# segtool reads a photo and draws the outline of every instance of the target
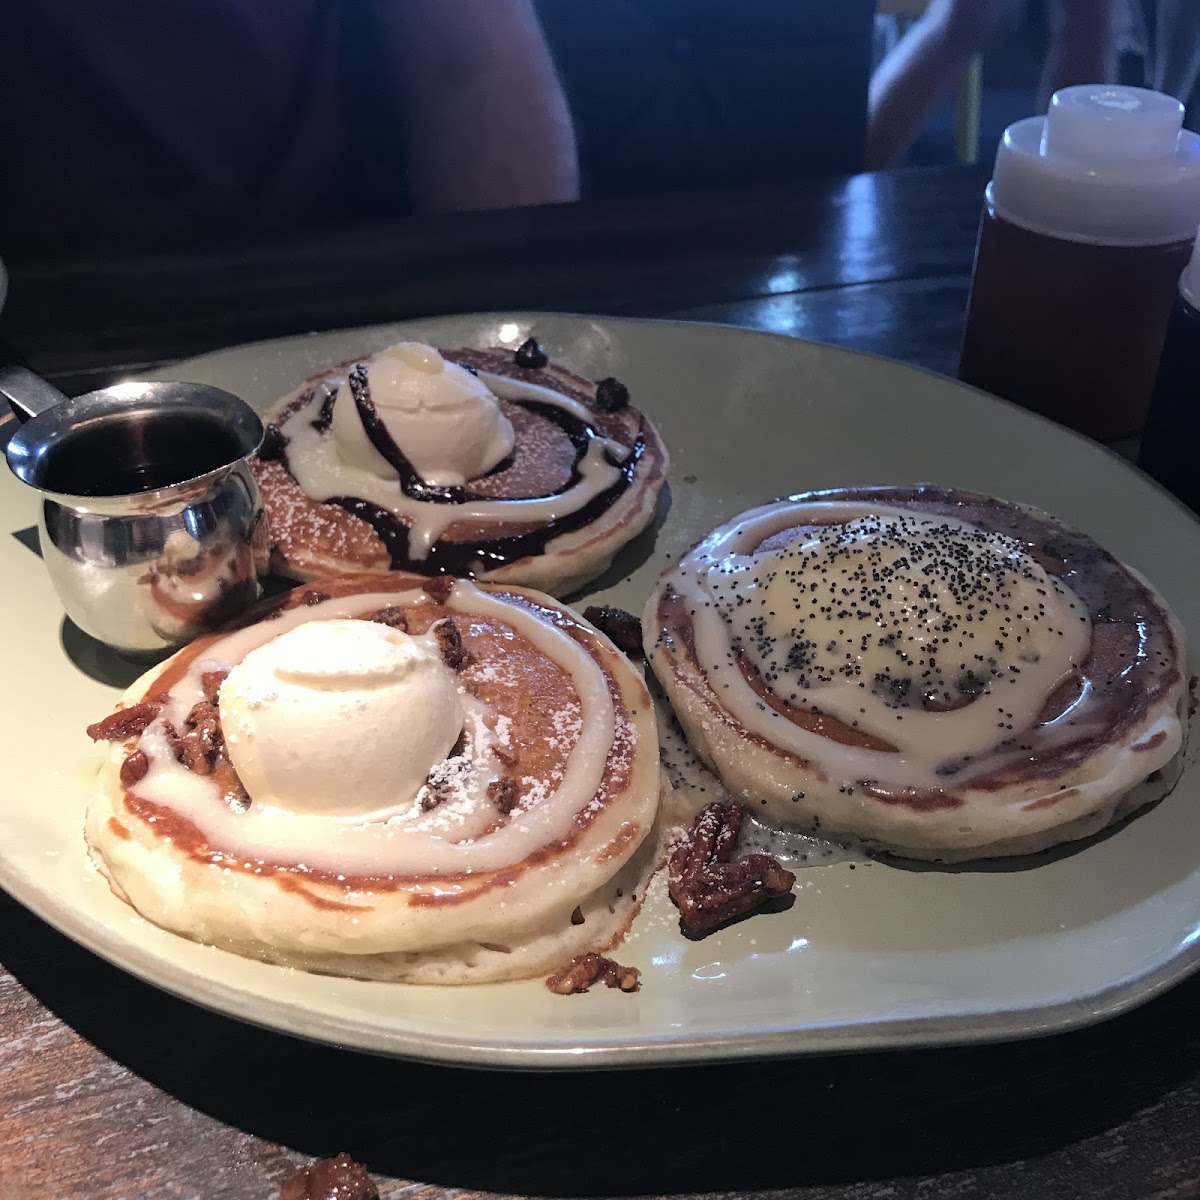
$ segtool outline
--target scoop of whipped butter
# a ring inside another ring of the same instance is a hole
[[[446,758],[463,730],[464,712],[454,678],[435,648],[425,640],[371,621],[336,619],[303,623],[251,651],[229,673],[219,691],[220,718],[231,762],[254,805],[364,819],[394,813],[413,801],[434,764]]]
[[[436,348],[420,343],[404,342],[385,349],[372,359],[366,375],[370,402],[384,430],[418,474],[425,482],[439,486],[459,486],[492,470],[514,450],[514,430],[487,386],[463,367],[445,360]],[[339,456],[347,464],[391,480],[399,477],[396,469],[371,441],[349,384],[343,383],[335,399],[331,428]]]

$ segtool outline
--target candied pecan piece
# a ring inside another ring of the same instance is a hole
[[[519,759],[519,754],[517,748],[510,745],[504,745],[494,742],[491,746],[491,753],[504,765],[510,768],[515,767]]]
[[[307,606],[313,606],[328,600],[331,598],[329,593],[316,589],[307,589],[301,596],[302,603]]]
[[[380,1195],[372,1179],[365,1169],[347,1154],[343,1153],[335,1157],[319,1160],[301,1169],[283,1184],[279,1200],[380,1200]]]
[[[613,960],[593,952],[589,952],[578,956],[547,978],[546,985],[554,994],[565,995],[584,992],[595,982],[603,982],[606,986],[628,992],[637,991],[640,985],[640,973],[637,969],[623,966]]]
[[[451,576],[439,575],[427,579],[422,586],[422,590],[439,604],[444,604],[455,584],[455,578]]]
[[[540,344],[534,337],[530,337],[520,345],[514,353],[514,361],[517,366],[527,369],[539,369],[545,367],[549,361],[548,356]]]
[[[147,755],[141,749],[135,749],[123,760],[119,774],[120,781],[124,787],[131,787],[142,779],[148,773],[149,763]]]
[[[488,797],[504,815],[511,813],[517,804],[519,797],[518,785],[515,779],[505,776],[489,782],[487,790]]]
[[[588,606],[583,613],[584,618],[612,640],[615,645],[627,655],[642,654],[643,641],[641,620],[636,615],[618,607],[606,606]]]
[[[87,726],[86,733],[93,741],[119,741],[141,733],[155,720],[161,710],[161,702],[155,699],[143,701],[137,704],[118,710],[100,721]]]
[[[220,688],[224,681],[229,675],[230,668],[222,668],[202,673],[201,683],[206,699],[215,704],[217,701]]]
[[[184,745],[183,739],[171,721],[164,721],[163,730],[165,738],[175,758],[186,766]]]
[[[745,915],[772,899],[790,893],[796,876],[768,855],[753,854],[732,860],[745,810],[740,805],[713,803],[704,808],[671,854],[668,867],[668,893],[680,911],[685,931],[693,936],[702,937],[729,921]]]
[[[597,385],[595,401],[597,406],[601,411],[610,412],[618,411],[628,406],[630,402],[630,393],[628,387],[620,380],[614,377],[608,377],[599,381]]]
[[[377,610],[368,615],[368,620],[386,625],[403,632],[407,632],[409,627],[405,609],[401,606],[388,606]]]
[[[169,741],[176,759],[187,769],[197,774],[206,775],[211,773],[211,765],[195,739],[172,729]]]
[[[450,796],[450,788],[442,781],[427,780],[426,785],[420,797],[419,806],[422,812],[432,811]]]
[[[611,959],[602,956],[600,961],[602,970],[601,978],[606,985],[611,988],[616,988],[624,992],[632,992],[640,989],[640,973],[638,969],[622,965]]]
[[[464,645],[460,632],[451,618],[444,618],[433,625],[433,631],[437,640],[442,657],[447,666],[454,670],[461,670],[470,660],[470,656]]]
[[[744,814],[744,807],[734,804],[710,803],[696,817],[692,826],[683,836],[671,855],[669,866],[670,874],[681,878],[695,873],[709,864],[729,862],[736,847]]]
[[[237,811],[245,811],[249,806],[249,798],[228,756],[220,720],[219,708],[215,700],[205,700],[194,705],[186,720],[182,734],[169,722],[165,723],[164,728],[168,742],[176,759],[187,769],[197,774],[211,776],[227,803]]]
[[[201,701],[194,705],[186,720],[187,731],[183,736],[183,741],[189,746],[191,758],[190,769],[200,774],[211,774],[214,762],[223,750],[223,736],[220,726],[217,706],[209,701]]]

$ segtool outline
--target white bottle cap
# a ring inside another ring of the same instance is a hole
[[[1182,273],[1179,284],[1179,290],[1184,299],[1194,308],[1200,310],[1200,236],[1198,236],[1189,264]]]
[[[1171,97],[1147,89],[1101,85],[1083,85],[1060,90],[1052,98],[1048,115],[1017,121],[1004,132],[987,197],[998,217],[1033,231],[1067,240],[1115,245],[1157,245],[1186,240],[1194,236],[1200,217],[1200,135],[1182,130],[1183,105]]]

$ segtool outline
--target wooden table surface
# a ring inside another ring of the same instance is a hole
[[[1200,978],[1186,983],[1125,1017],[1076,1033],[1007,1045],[605,1074],[519,1075],[383,1060],[259,1031],[161,994],[80,949],[0,893],[0,1199],[269,1200],[296,1166],[344,1149],[371,1168],[386,1198],[494,1192],[543,1195],[796,1194],[816,1200],[962,1200],[967,1197],[1145,1199],[1200,1196]],[[0,320],[0,342],[69,389],[80,390],[139,367],[240,340],[431,313],[493,308],[542,308],[721,321],[845,344],[947,372],[954,370],[983,178],[976,171],[949,169],[862,176],[769,193],[467,216],[153,260],[13,271],[11,305]]]

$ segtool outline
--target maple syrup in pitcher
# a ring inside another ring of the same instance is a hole
[[[1019,121],[1006,130],[986,193],[959,369],[960,379],[1102,440],[1134,434],[1143,426],[1179,274],[1187,263],[1200,213],[1200,136],[1182,130],[1183,106],[1171,98],[1145,89],[1087,85],[1057,91],[1046,116]]]

